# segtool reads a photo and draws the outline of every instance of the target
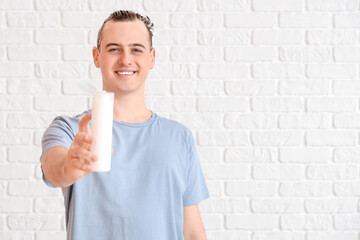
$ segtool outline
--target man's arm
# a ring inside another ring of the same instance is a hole
[[[93,170],[91,162],[98,160],[94,154],[90,152],[90,146],[94,143],[94,139],[91,135],[88,123],[91,118],[91,114],[86,114],[79,122],[79,131],[76,135],[69,149],[65,147],[59,146],[53,147],[47,150],[41,160],[41,166],[46,179],[57,187],[67,187],[71,185],[80,178],[92,172]]]
[[[205,240],[207,239],[205,230],[202,222],[198,205],[191,205],[193,206],[188,206],[183,208],[184,216],[184,223],[183,230],[184,240]]]

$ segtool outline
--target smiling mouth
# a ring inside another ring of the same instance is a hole
[[[136,73],[134,72],[136,71],[115,71],[116,74],[123,76],[130,76]]]

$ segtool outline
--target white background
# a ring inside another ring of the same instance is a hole
[[[60,190],[48,188],[41,180],[40,158],[42,133],[56,115],[79,113],[89,108],[91,94],[102,87],[100,73],[92,64],[91,50],[96,43],[96,34],[103,21],[113,10],[131,9],[150,16],[155,24],[154,45],[157,51],[157,63],[147,82],[146,98],[149,108],[160,115],[180,121],[193,130],[211,197],[200,205],[209,240],[359,240],[360,226],[360,153],[359,138],[360,116],[359,108],[360,82],[360,0],[151,0],[0,0],[0,239],[52,240],[65,239],[64,209]]]

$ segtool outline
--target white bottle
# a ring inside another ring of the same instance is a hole
[[[114,97],[114,93],[110,93],[105,91],[95,93],[93,96],[92,107],[91,133],[95,138],[95,143],[91,146],[91,151],[97,155],[97,160],[94,164],[94,171],[99,172],[106,172],[110,171],[111,167],[112,136],[113,116]]]

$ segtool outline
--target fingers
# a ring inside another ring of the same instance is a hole
[[[74,144],[83,147],[88,150],[90,150],[90,146],[95,143],[95,138],[89,134],[87,133],[82,132],[78,132],[75,137],[73,143]]]
[[[90,133],[90,129],[88,124],[91,119],[92,114],[87,114],[82,117],[82,118],[79,122],[79,132],[83,132]]]
[[[93,171],[93,162],[97,161],[97,156],[88,150],[82,147],[76,146],[72,146],[69,151],[68,153],[68,157],[71,165],[75,168],[82,170],[86,172],[90,172]]]

